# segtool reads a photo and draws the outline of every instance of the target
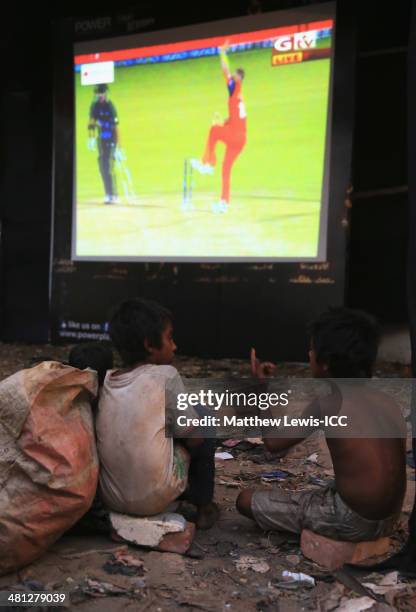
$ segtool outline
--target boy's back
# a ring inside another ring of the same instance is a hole
[[[321,407],[323,416],[336,413],[348,417],[348,437],[342,437],[342,427],[338,432],[332,428],[329,432],[331,436],[326,439],[334,465],[336,489],[348,506],[363,516],[370,519],[383,519],[400,510],[406,487],[405,454],[406,427],[400,408],[392,398],[363,384],[351,384],[338,381],[342,396],[342,401],[331,401],[330,397]],[[339,411],[334,408],[336,404],[340,405]]]
[[[174,454],[173,439],[165,436],[165,410],[174,399],[176,394],[184,390],[182,381],[176,369],[172,366],[146,364],[123,372],[111,371],[106,376],[100,397],[97,421],[97,440],[101,464],[100,487],[104,503],[110,508],[119,512],[140,515],[154,514],[163,511],[167,505],[184,491],[187,481],[188,460],[186,452]]]

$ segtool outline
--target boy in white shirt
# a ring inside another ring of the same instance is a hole
[[[191,429],[177,426],[173,416],[176,404],[176,394],[186,392],[180,375],[171,365],[176,347],[173,338],[172,315],[162,306],[147,300],[132,299],[124,302],[117,308],[110,322],[109,333],[115,347],[122,357],[123,369],[108,371],[100,396],[97,424],[98,450],[101,464],[100,489],[103,502],[113,511],[141,516],[153,515],[164,511],[171,502],[180,497],[194,504],[197,510],[195,523],[199,529],[211,528],[220,513],[213,499],[215,467],[214,463],[215,441],[197,437],[183,438]],[[172,437],[166,437],[166,422],[171,423]],[[198,418],[197,411],[194,416],[188,411],[187,416]]]

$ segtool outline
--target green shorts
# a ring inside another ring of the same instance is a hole
[[[300,534],[303,529],[308,529],[314,532],[333,539],[353,542],[374,540],[391,534],[399,515],[380,520],[370,520],[363,517],[347,506],[336,490],[333,483],[324,488],[300,491],[289,491],[278,488],[266,491],[255,491],[252,498],[251,507],[254,518],[259,526],[265,530],[277,530]]]

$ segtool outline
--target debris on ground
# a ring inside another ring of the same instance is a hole
[[[223,477],[219,479],[218,484],[220,484],[228,487],[237,488],[241,488],[245,486],[243,481],[224,477]]]
[[[366,611],[371,612],[396,612],[396,609],[388,605],[382,604],[376,602],[370,598],[366,597],[355,599],[347,599],[345,598],[341,600],[340,605],[337,609],[337,612],[362,612]]]
[[[80,587],[82,593],[91,597],[121,596],[126,596],[130,597],[134,594],[131,589],[123,588],[109,582],[104,582],[88,578],[86,578],[84,585]]]
[[[414,589],[415,585],[413,583],[413,586],[407,582],[399,582],[399,573],[396,571],[390,573],[378,580],[379,576],[377,575],[368,577],[368,582],[363,583],[363,586],[380,598],[379,601],[383,600],[388,604],[396,609],[399,601],[404,597],[409,600],[416,594]],[[411,606],[409,610],[413,609]]]
[[[401,590],[405,589],[409,586],[405,583],[399,583],[398,578],[398,571],[386,575],[377,585],[371,582],[366,582],[362,585],[369,589],[374,593],[380,595],[395,594]]]
[[[289,588],[289,589],[306,587],[311,588],[315,587],[316,583],[314,578],[312,576],[302,573],[296,573],[286,570],[281,573],[281,579],[276,583],[273,584],[280,588]]]
[[[288,555],[286,558],[286,560],[290,565],[295,566],[299,565],[301,559],[300,558],[298,555]]]
[[[266,472],[262,472],[260,475],[262,481],[267,482],[281,481],[286,479],[291,475],[286,471],[285,471],[278,469]]]
[[[224,461],[232,459],[234,459],[234,456],[231,454],[227,452],[219,452],[215,453],[215,459],[217,460]]]
[[[221,442],[221,446],[224,448],[233,448],[236,454],[240,455],[247,452],[247,451],[251,453],[257,447],[264,447],[264,441],[260,438],[246,438],[244,439],[229,439]],[[264,450],[263,448],[259,450]]]
[[[239,552],[238,554],[239,549],[238,545],[232,542],[228,541],[221,541],[216,544],[216,551],[219,557],[230,556],[238,556]]]
[[[233,448],[241,443],[241,440],[233,439],[229,439],[224,441],[223,441],[221,445],[224,447],[229,448]]]
[[[320,487],[324,487],[328,486],[328,480],[323,479],[315,476],[309,475],[308,480],[309,483]]]
[[[237,570],[244,573],[250,570],[259,573],[263,574],[269,572],[270,567],[266,561],[262,558],[256,558],[248,556],[241,556],[236,562],[236,566]]]
[[[142,560],[135,557],[125,551],[119,551],[113,554],[112,553],[112,558],[104,564],[103,569],[110,574],[119,574],[127,576],[144,576],[146,571],[147,571]]]
[[[380,601],[381,598],[365,587],[353,574],[349,568],[348,570],[346,566],[342,568],[337,570],[333,573],[337,580],[353,593],[359,596],[366,597],[370,597],[371,599]]]
[[[114,554],[123,551],[128,551],[128,546],[126,545],[111,548],[93,549],[82,551],[76,552],[71,550],[60,553],[60,556],[64,559],[70,560],[79,559],[92,555],[101,554]]]

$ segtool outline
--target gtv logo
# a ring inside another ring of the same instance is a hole
[[[274,44],[274,48],[279,52],[284,52],[304,50],[308,50],[316,47],[317,35],[317,31],[315,30],[305,32],[297,33],[290,35],[284,36],[277,38]]]

